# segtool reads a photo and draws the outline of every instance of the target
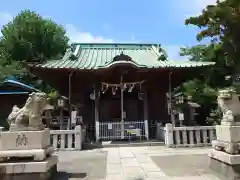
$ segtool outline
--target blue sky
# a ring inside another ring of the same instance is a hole
[[[28,9],[36,11],[43,16],[50,18],[59,24],[64,25],[71,40],[75,42],[128,42],[151,43],[159,43],[166,49],[171,59],[175,60],[182,59],[178,54],[180,47],[194,45],[198,43],[196,40],[196,34],[199,30],[198,28],[191,26],[185,26],[184,23],[185,18],[190,16],[199,14],[204,7],[208,4],[214,3],[215,0],[144,0],[140,1],[134,0],[122,0],[120,1],[108,0],[28,0],[7,0],[1,2],[0,11],[0,26],[1,26],[10,20],[21,10]]]

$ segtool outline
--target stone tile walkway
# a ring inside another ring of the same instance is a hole
[[[180,148],[172,149],[161,146],[149,146],[147,147],[130,147],[108,148],[97,149],[88,151],[79,151],[74,152],[68,151],[59,153],[59,161],[58,170],[62,173],[58,173],[58,177],[57,180],[127,180],[222,180],[214,174],[208,169],[207,154],[210,149],[204,148]]]
[[[202,148],[197,148],[191,149],[187,148],[175,149],[170,149],[163,147],[158,147],[131,147],[109,148],[104,148],[103,150],[108,152],[107,161],[107,173],[106,180],[131,180],[135,179],[148,180],[155,180],[159,179],[164,180],[189,180],[218,180],[218,178],[210,172],[207,168],[208,164],[207,159],[207,153],[210,149]]]

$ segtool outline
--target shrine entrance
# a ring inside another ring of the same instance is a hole
[[[131,82],[122,81],[118,84],[113,84],[105,82],[101,82],[101,90],[99,102],[99,139],[104,140],[116,140],[131,139],[134,137],[140,139],[149,139],[146,133],[146,129],[148,129],[148,125],[144,122],[144,93],[142,88],[144,82],[145,81]]]

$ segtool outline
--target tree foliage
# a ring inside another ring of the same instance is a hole
[[[223,48],[225,52],[226,59],[226,63],[233,65],[240,65],[238,60],[240,53],[240,32],[239,34],[240,28],[240,0],[228,0],[220,1],[218,0],[216,5],[209,5],[203,10],[201,15],[187,19],[185,23],[195,25],[202,29],[197,35],[197,39],[200,40],[207,37],[211,39],[214,42],[221,42]]]
[[[14,19],[4,26],[1,31],[3,36],[1,40],[3,45],[8,51],[10,56],[13,61],[30,62],[42,62],[48,59],[57,57],[65,52],[68,45],[68,40],[69,40],[63,27],[57,24],[51,20],[42,18],[39,14],[26,10],[20,12]]]
[[[51,91],[52,89],[46,84],[39,80],[34,76],[28,73],[25,68],[26,63],[40,63],[44,62],[49,59],[59,58],[63,55],[67,48],[69,40],[63,27],[57,24],[50,19],[46,19],[42,17],[38,14],[29,10],[22,11],[1,29],[2,35],[0,42],[0,81],[10,75],[14,75],[25,83],[34,85],[35,87],[40,89],[44,91]]]
[[[12,61],[10,55],[6,49],[1,43],[1,40],[0,43],[0,81],[2,81],[8,77],[9,75],[14,76],[22,76],[24,71],[24,70],[21,66],[19,62],[15,61]]]
[[[231,79],[227,78],[232,72],[234,67],[227,65],[226,60],[225,52],[222,46],[222,43],[216,43],[214,44],[193,46],[193,47],[182,48],[180,54],[183,56],[188,56],[190,59],[190,61],[211,61],[216,63],[214,67],[205,72],[204,76],[199,79],[190,80],[182,84],[181,90],[188,96],[192,96],[193,100],[202,106],[202,110],[201,112],[204,119],[208,119],[206,123],[219,123],[220,115],[216,100],[217,98],[218,89],[226,87],[231,85]]]
[[[231,85],[231,80],[224,78],[231,73],[231,68],[227,66],[226,67],[224,52],[220,43],[217,44],[203,45],[199,45],[191,47],[183,48],[181,50],[181,55],[189,57],[191,61],[211,61],[216,63],[214,67],[205,72],[205,73],[201,78],[188,81],[182,84],[180,90],[185,94],[192,97],[194,101],[201,105],[202,109],[201,114],[204,119],[208,120],[204,123],[210,123],[210,124],[214,123],[219,120],[219,114],[220,116],[219,110],[216,102],[218,89]]]
[[[216,63],[215,67],[201,79],[196,79],[182,84],[182,91],[187,94],[192,96],[194,100],[202,105],[203,109],[205,109],[205,114],[210,116],[207,117],[207,121],[212,123],[218,121],[219,124],[219,117],[221,114],[219,110],[216,105],[216,100],[217,92],[219,88],[223,88],[231,85],[231,79],[225,77],[232,75],[235,70],[240,70],[239,66],[239,62],[238,58],[240,54],[240,6],[240,0],[226,0],[224,1],[217,1],[216,5],[210,5],[205,8],[199,16],[195,17],[191,17],[186,20],[185,24],[198,26],[200,28],[200,32],[197,35],[197,39],[200,41],[205,38],[210,38],[212,44],[204,45],[200,45],[192,47],[182,48],[181,51],[181,55],[190,57],[190,60],[199,61],[211,61]]]
[[[160,61],[164,61],[168,60],[168,56],[165,50],[160,46],[158,51],[160,55],[158,59]]]

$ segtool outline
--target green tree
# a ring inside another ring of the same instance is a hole
[[[46,61],[48,59],[55,58],[63,54],[68,46],[68,42],[69,40],[63,27],[57,24],[49,19],[45,19],[38,14],[29,10],[25,10],[20,12],[15,18],[3,27],[2,31],[2,38],[1,40],[4,47],[9,53],[11,58],[13,61],[28,62],[37,62],[37,63]]]
[[[204,83],[214,88],[218,88],[227,86],[231,84],[230,79],[226,79],[226,75],[227,76],[231,74],[233,70],[233,66],[229,66],[226,62],[227,57],[226,59],[224,48],[223,50],[222,45],[221,43],[217,43],[215,44],[203,45],[199,45],[191,47],[181,48],[180,55],[183,56],[188,56],[190,61],[215,62],[215,66],[208,71],[206,73],[204,77],[203,78]],[[222,79],[221,80],[221,81],[218,80]]]
[[[240,13],[239,9],[240,5],[240,0],[227,0],[221,1],[217,0],[216,5],[210,5],[205,8],[202,12],[202,14],[196,17],[191,17],[184,22],[188,25],[190,24],[197,26],[202,29],[198,34],[197,37],[198,40],[202,40],[204,38],[210,38],[212,42],[222,42],[222,47],[225,52],[225,56],[227,57],[226,62],[232,65],[238,65],[234,67],[239,67],[240,63],[238,59],[240,56]]]
[[[182,84],[179,90],[188,96],[192,96],[193,100],[202,106],[201,114],[204,119],[208,119],[206,123],[210,123],[210,124],[214,123],[219,120],[219,114],[220,116],[219,110],[216,103],[217,93],[218,89],[231,85],[231,79],[225,79],[232,71],[232,67],[227,66],[225,55],[224,57],[225,52],[222,47],[222,43],[215,43],[217,44],[203,45],[199,45],[185,48],[181,48],[180,55],[189,57],[191,61],[211,61],[216,63],[214,67],[205,71],[205,74],[200,77],[200,78],[188,81]]]
[[[240,13],[239,9],[240,5],[240,0],[227,0],[221,1],[217,0],[217,3],[214,5],[210,5],[205,8],[199,16],[195,17],[191,17],[186,20],[185,25],[195,25],[201,29],[197,36],[197,40],[201,41],[202,39],[207,38],[211,40],[212,44],[210,45],[205,45],[187,48],[182,49],[182,55],[186,55],[190,56],[190,60],[205,61],[212,61],[217,63],[210,73],[210,75],[205,76],[200,80],[189,81],[182,85],[185,89],[183,90],[187,93],[194,94],[196,101],[202,101],[204,107],[208,106],[210,111],[210,117],[207,118],[208,121],[212,122],[216,120],[221,114],[219,110],[215,107],[216,103],[213,98],[216,94],[218,88],[226,87],[231,85],[231,79],[225,79],[225,77],[228,77],[234,73],[234,71],[240,71],[240,61],[238,60],[240,53]],[[191,89],[198,89],[198,93],[191,92]],[[205,92],[205,99],[203,96]]]
[[[16,61],[12,61],[8,52],[3,46],[0,40],[0,81],[2,81],[8,77],[10,75],[16,76],[20,76],[23,75],[24,70],[21,68],[20,63]]]
[[[2,35],[0,42],[0,79],[12,75],[19,77],[19,79],[28,84],[31,84],[40,89],[44,91],[51,91],[52,89],[46,84],[27,72],[24,66],[28,63],[42,63],[49,59],[56,59],[61,57],[67,49],[69,40],[63,27],[57,24],[51,20],[42,17],[38,14],[29,10],[22,11],[1,29]]]

